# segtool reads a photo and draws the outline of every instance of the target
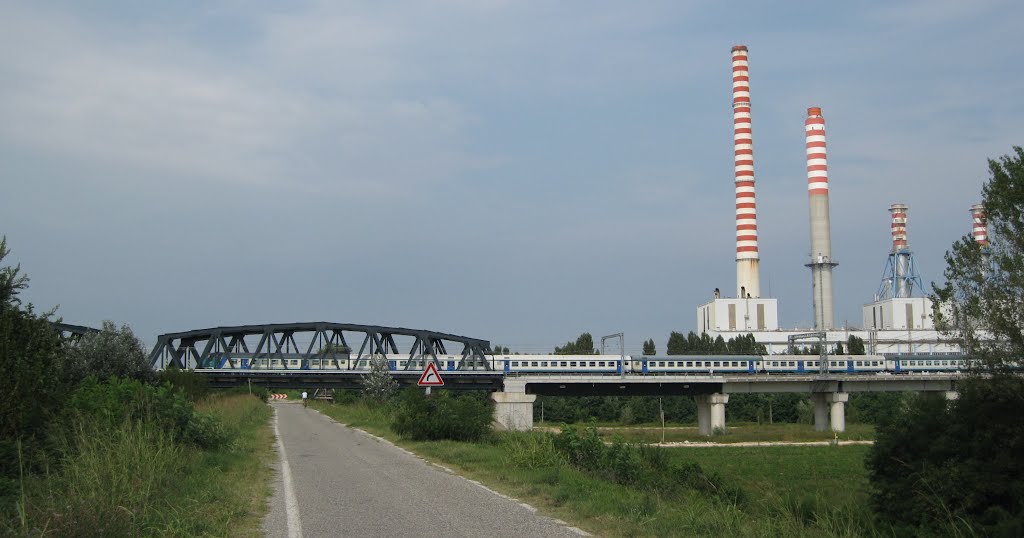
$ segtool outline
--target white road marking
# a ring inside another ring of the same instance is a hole
[[[281,464],[287,520],[288,534],[288,538],[302,538],[302,532],[300,514],[289,465],[281,435],[278,426],[278,415],[275,408],[274,423],[274,430],[277,441]]]

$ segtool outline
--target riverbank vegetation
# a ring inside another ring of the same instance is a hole
[[[265,390],[251,394],[209,393],[201,377],[171,370],[157,374],[150,369],[141,344],[128,327],[105,322],[101,330],[73,339],[64,339],[51,324],[55,312],[37,312],[32,305],[22,305],[19,296],[29,282],[17,266],[0,267],[0,370],[6,374],[0,377],[0,534],[26,536],[257,535],[268,492],[272,436],[267,425],[271,410],[265,403]],[[7,255],[6,239],[0,241],[0,261]]]

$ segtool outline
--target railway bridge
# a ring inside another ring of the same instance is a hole
[[[708,435],[726,428],[725,411],[731,394],[760,393],[809,393],[814,407],[815,427],[818,431],[832,430],[838,432],[845,431],[845,406],[851,392],[902,392],[909,391],[942,393],[948,399],[957,399],[956,385],[962,374],[953,373],[890,374],[886,373],[834,374],[815,374],[811,375],[758,373],[753,374],[695,375],[649,375],[635,374],[598,376],[590,375],[508,375],[503,380],[502,391],[493,393],[496,421],[509,430],[527,430],[533,427],[533,403],[538,395],[582,396],[587,395],[627,396],[632,395],[689,395],[695,398],[698,411],[698,426],[701,434]]]
[[[458,365],[453,371],[444,371],[445,389],[488,390],[495,405],[495,424],[510,430],[527,430],[533,427],[533,405],[538,395],[586,396],[690,395],[697,401],[699,431],[706,436],[726,427],[726,409],[731,393],[810,393],[817,430],[845,431],[845,405],[851,392],[934,391],[955,399],[958,373],[874,373],[770,374],[766,373],[694,374],[683,375],[628,373],[610,374],[590,373],[568,374],[515,373],[495,370],[487,359],[489,341],[427,330],[321,322],[218,327],[160,335],[149,357],[154,368],[193,368],[206,377],[212,387],[227,387],[250,383],[274,389],[322,388],[359,389],[364,370],[312,370],[300,367],[310,360],[342,357],[359,361],[377,354],[408,355],[404,370],[391,372],[401,385],[415,385],[421,372],[415,367],[416,359],[438,362],[438,357],[459,356]],[[227,359],[278,359],[283,368],[272,370],[245,369],[227,370],[217,368]]]

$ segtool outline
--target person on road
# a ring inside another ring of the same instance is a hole
[[[308,396],[306,391],[301,392],[302,403],[304,408],[308,406]]]

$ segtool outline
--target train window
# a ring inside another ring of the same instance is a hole
[[[714,363],[714,367],[720,367],[720,361],[715,361]]]
[[[538,362],[536,361],[531,361],[530,367],[536,367],[538,366]]]
[[[590,361],[589,364],[590,367],[594,367],[596,366],[596,362],[592,361]]]
[[[570,367],[575,367],[577,366],[577,362],[573,361],[570,362]]]
[[[598,366],[601,367],[605,367],[606,365],[607,364],[603,361],[599,361]]]
[[[567,366],[567,362],[565,361],[561,361],[560,364],[561,367],[565,367]]]
[[[685,367],[691,367],[693,366],[693,362],[691,361],[686,361],[685,365],[687,366]]]

